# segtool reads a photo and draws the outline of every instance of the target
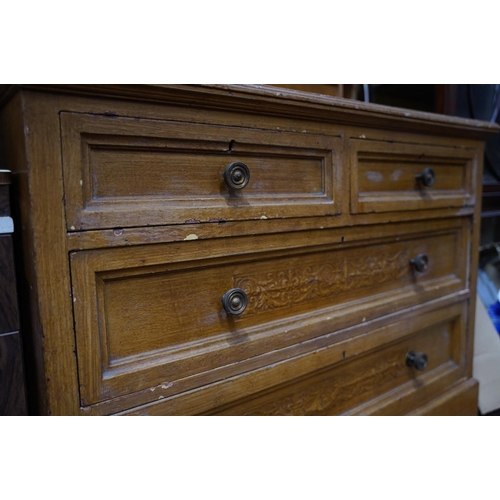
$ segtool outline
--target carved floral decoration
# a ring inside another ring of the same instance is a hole
[[[311,265],[301,269],[290,269],[268,273],[252,277],[234,277],[234,287],[243,289],[248,297],[247,313],[257,312],[292,306],[306,301],[323,298],[356,289],[360,289],[379,285],[390,281],[397,280],[409,272],[409,251],[404,249],[391,256],[384,254],[367,256],[355,259],[345,258],[317,265]]]

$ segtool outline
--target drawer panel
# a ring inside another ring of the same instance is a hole
[[[420,391],[425,391],[425,386],[437,375],[450,370],[454,372],[454,378],[458,379],[461,371],[456,369],[460,363],[460,354],[463,353],[462,340],[463,322],[460,316],[453,316],[421,330],[411,332],[411,326],[397,325],[409,334],[387,345],[356,356],[352,360],[339,363],[298,380],[294,380],[266,392],[225,408],[219,409],[212,413],[219,415],[338,415],[353,407],[401,387],[416,388]],[[427,366],[421,371],[407,365],[407,355],[412,352],[426,354],[428,358]],[[371,334],[376,336],[379,332],[375,331]],[[450,309],[443,316],[449,315]],[[438,390],[439,383],[433,390]]]
[[[79,365],[83,404],[90,404],[155,385],[198,375],[316,337],[365,321],[466,288],[466,268],[462,265],[467,249],[467,221],[457,220],[366,228],[364,235],[357,228],[292,234],[286,240],[280,235],[232,239],[230,244],[222,240],[199,240],[139,247],[76,252],[71,255],[74,292],[74,306]],[[248,308],[239,316],[228,315],[222,306],[221,297],[232,288],[244,289],[248,297]],[[430,262],[426,271],[418,273],[409,261],[418,254],[427,254]]]
[[[475,202],[475,174],[477,160],[473,151],[462,149],[374,141],[350,140],[351,175],[351,213],[387,212],[406,210],[418,210],[451,207],[472,206]],[[427,169],[432,169],[434,173],[434,181],[432,186],[426,186],[418,177]]]
[[[68,230],[76,230],[173,224],[195,221],[245,220],[328,215],[339,213],[339,202],[341,166],[339,160],[340,138],[301,133],[288,133],[186,123],[63,113],[61,117],[64,174]],[[231,189],[223,178],[226,167],[235,162],[243,162],[249,168],[249,183],[242,189]]]

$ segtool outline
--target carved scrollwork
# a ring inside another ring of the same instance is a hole
[[[344,293],[351,290],[375,286],[398,279],[409,272],[409,252],[405,249],[391,256],[385,254],[375,255],[354,259],[345,258],[318,265],[311,265],[301,269],[290,269],[274,272],[252,277],[234,277],[234,287],[243,289],[248,297],[247,313],[257,312],[286,307],[302,303],[306,301]]]

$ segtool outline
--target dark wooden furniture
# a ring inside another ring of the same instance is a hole
[[[390,108],[266,86],[126,85],[47,85],[4,87],[1,120],[7,162],[17,177],[26,280],[30,293],[31,341],[36,357],[39,406],[41,414],[91,415],[252,414],[477,414],[477,388],[471,369],[481,170],[484,139],[499,129],[487,123]]]
[[[26,402],[21,340],[19,330],[19,321],[18,314],[12,233],[14,227],[10,211],[9,189],[11,181],[10,171],[0,170],[0,416],[18,416],[26,414]]]

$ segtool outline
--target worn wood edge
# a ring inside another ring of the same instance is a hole
[[[346,234],[341,230],[337,238],[318,231],[317,238],[311,237],[303,239],[299,242],[279,241],[283,239],[278,236],[271,235],[273,244],[267,244],[260,240],[251,244],[253,254],[249,257],[249,248],[241,248],[239,254],[245,256],[245,260],[256,260],[284,253],[289,256],[302,253],[306,248],[309,252],[311,241],[315,241],[315,247],[319,249],[342,245],[357,246],[362,245],[363,241],[371,240],[372,235],[364,234],[352,234],[353,240],[347,234],[345,243],[341,243],[340,234]],[[289,334],[294,328],[301,329],[307,329],[313,332],[313,328],[316,328],[315,336],[325,334],[325,329],[321,330],[321,318],[332,315],[332,318],[338,316],[338,310],[331,308],[322,308],[319,312],[311,313],[303,313],[279,322],[279,325],[275,322],[270,323],[264,328],[259,325],[252,330],[247,330],[246,334],[257,333],[262,334],[265,330],[274,335],[279,331],[288,330]],[[107,255],[112,261],[120,262],[119,267],[125,266],[134,269],[136,273],[144,263],[144,258],[148,259],[148,265],[156,265],[163,260],[166,248],[159,247],[150,247],[120,248]],[[375,317],[390,314],[391,310],[385,306],[398,296],[393,292],[385,292],[376,298],[377,306],[370,305],[370,300],[366,298],[361,301],[354,301],[358,308],[357,313],[353,315],[352,304],[344,304],[344,313],[353,316],[347,325],[343,323],[342,328],[355,324],[356,320],[363,316],[370,320]],[[465,278],[460,272],[432,282],[424,284],[426,292],[425,300],[437,299],[437,294],[446,295],[456,292],[458,287],[464,288]],[[219,242],[220,251],[214,251],[213,245],[203,245],[209,253],[200,254],[197,258],[203,259],[208,258],[212,260],[211,265],[215,265],[213,259],[219,258],[225,261],[227,257],[227,249],[223,242]],[[450,222],[456,224],[456,228],[461,235],[465,230],[464,221],[457,219],[440,223],[442,229],[434,228],[434,235],[443,233],[448,234],[452,228],[449,227]],[[88,259],[99,256],[103,252],[83,252],[79,255],[72,255],[73,264],[78,260],[85,263],[85,267],[96,269],[94,265],[90,264]],[[402,302],[398,306],[399,310],[415,306],[414,300],[408,295],[409,289],[400,290],[399,298]],[[378,235],[377,242],[385,241],[392,241],[392,237],[407,239],[401,234],[401,228],[393,227],[390,235],[384,234],[381,240]],[[180,259],[190,261],[192,257],[192,242],[178,244],[179,249],[186,244],[186,253],[182,252]],[[429,230],[420,222],[418,227],[411,227],[418,235],[428,235]],[[137,391],[143,391],[144,387],[137,386],[128,388],[128,393],[122,393],[119,398]],[[163,355],[159,351],[156,359],[150,358],[149,363],[159,365],[163,363],[161,359]],[[88,299],[84,299],[76,290],[73,297],[79,303],[86,303]],[[85,406],[98,403],[95,399],[86,398]],[[132,258],[125,264],[122,258],[127,255]],[[178,390],[179,386],[176,380],[173,390]],[[286,247],[277,246],[286,242]],[[102,270],[107,269],[107,265],[103,265]],[[198,376],[203,379],[201,375],[197,374],[192,376]],[[80,263],[73,271],[82,265]],[[300,341],[306,340],[304,336]],[[460,249],[464,246],[461,242]],[[117,376],[121,376],[117,370]],[[117,397],[116,393],[111,397]],[[425,299],[421,296],[420,301]],[[86,387],[90,385],[85,382]],[[360,311],[363,306],[363,313]],[[411,228],[406,228],[409,232]],[[312,332],[308,337],[312,337]],[[169,377],[169,381],[174,380]],[[101,397],[101,402],[105,401]]]
[[[57,95],[61,113],[98,115],[100,116],[136,119],[141,118],[157,122],[157,125],[164,122],[201,124],[215,126],[250,129],[256,131],[295,133],[304,134],[303,130],[310,134],[334,137],[358,139],[365,135],[366,141],[378,141],[387,142],[387,130],[376,125],[371,127],[350,125],[307,118],[298,118],[267,114],[263,114],[261,109],[257,108],[244,112],[235,112],[227,109],[205,108],[186,105],[178,105],[174,102],[159,103],[154,101],[99,97],[92,98],[85,94],[62,93]],[[420,146],[442,147],[465,151],[477,149],[483,140],[461,137],[458,144],[456,135],[443,135],[405,131],[403,126],[390,131],[395,144],[416,144]],[[31,90],[25,90],[24,93],[36,92]],[[54,94],[45,93],[41,95],[49,96]]]
[[[332,229],[347,229],[360,226],[369,227],[391,223],[401,223],[467,217],[472,215],[474,209],[470,207],[455,209],[443,209],[423,211],[414,211],[410,213],[398,214],[365,214],[353,216],[347,215],[310,218],[277,219],[233,222],[185,224],[139,227],[125,227],[71,232],[67,233],[68,247],[69,251],[73,251],[150,244],[184,241],[190,235],[195,234],[199,240],[205,239],[224,238],[244,236],[256,236],[279,233],[283,234],[318,230],[325,231]]]
[[[265,86],[259,85],[256,86],[239,84],[241,85],[214,85],[210,87],[223,88],[233,92],[235,88],[243,92],[255,93],[258,90],[260,94],[275,95],[283,94],[281,97],[304,102],[322,104],[338,107],[351,111],[356,111],[373,114],[403,118],[410,118],[421,121],[429,121],[450,125],[459,125],[463,127],[469,127],[478,128],[498,133],[500,127],[494,123],[483,121],[456,117],[448,115],[426,112],[365,102],[321,94],[317,94],[290,89],[284,89],[280,87]],[[281,91],[286,90],[286,93]]]
[[[23,177],[26,184],[25,192],[20,196],[21,205],[25,205],[22,214],[22,221],[29,240],[24,261],[30,288],[32,335],[36,344],[35,348],[39,406],[38,413],[45,415],[77,415],[79,407],[79,391],[77,379],[75,346],[71,308],[71,289],[66,246],[64,216],[61,201],[63,197],[61,170],[60,144],[57,96],[47,98],[39,93],[21,93],[22,128],[19,132],[22,136],[25,165],[16,174]],[[23,125],[30,127],[34,122],[38,125],[30,130]],[[45,197],[44,192],[52,192],[51,197]],[[51,213],[51,217],[46,219],[46,213]]]
[[[210,369],[204,372],[195,372],[187,373],[180,379],[165,374],[161,383],[172,383],[170,393],[182,392],[182,382],[194,383],[199,386],[206,385],[208,379],[226,378],[232,370],[242,372],[254,367],[279,362],[288,356],[293,357],[321,346],[333,344],[343,340],[346,335],[355,335],[357,325],[356,318],[363,317],[362,328],[367,324],[373,326],[377,320],[381,322],[388,321],[396,314],[400,313],[404,314],[421,304],[408,302],[407,289],[399,295],[405,302],[401,309],[392,312],[386,303],[391,301],[388,295],[379,296],[371,302],[367,299],[356,304],[358,309],[354,311],[353,305],[346,304],[346,318],[342,317],[341,308],[324,309],[321,314],[299,315],[280,325],[274,324],[258,332],[276,338],[284,331],[291,335],[298,336],[301,330],[308,330],[309,335],[297,338],[293,342],[283,346],[277,346],[270,354],[260,352],[243,359],[233,360],[226,364]],[[448,286],[443,288],[442,295],[448,297],[465,297],[469,292]],[[122,398],[148,389],[136,384],[136,387],[130,387],[127,392],[112,395],[111,398]],[[118,380],[121,375],[128,375],[122,371],[127,367],[123,365],[114,368],[114,374],[111,370],[107,372],[111,378]],[[338,326],[332,331],[325,330],[325,318],[334,321],[339,318]],[[156,363],[156,367],[161,370],[162,366],[162,357],[150,361]],[[105,402],[106,398],[92,401],[88,400],[88,406]],[[439,296],[433,295],[426,297],[429,303],[439,300]],[[149,365],[145,369],[155,368]]]
[[[471,137],[485,139],[498,133],[500,128],[497,124],[482,121],[392,107],[288,89],[261,85],[236,84],[226,85],[204,85],[126,84],[122,85],[100,84],[87,85],[75,84],[63,85],[9,85],[0,90],[0,107],[18,90],[24,88],[47,92],[82,94],[92,96],[149,101],[187,106],[194,105],[204,108],[215,108],[242,112],[258,110],[260,114],[275,115],[310,119],[354,125],[378,126],[396,130],[404,126],[407,130],[448,135]]]
[[[306,253],[323,249],[346,248],[387,243],[393,243],[395,238],[404,241],[422,237],[428,237],[430,233],[436,236],[442,234],[463,233],[468,229],[466,217],[437,219],[429,231],[427,220],[403,221],[389,225],[385,224],[374,224],[366,227],[364,232],[360,232],[357,226],[313,228],[308,232],[290,229],[284,233],[295,237],[283,239],[283,234],[277,231],[260,234],[232,234],[228,235],[236,244],[229,253],[224,243],[219,236],[210,233],[202,234],[197,238],[182,238],[183,234],[190,233],[189,228],[183,228],[187,233],[180,233],[179,238],[164,242],[148,241],[138,245],[130,245],[126,243],[105,247],[121,258],[146,258],[148,266],[164,264],[164,243],[169,243],[186,246],[182,257],[175,261],[198,260],[209,260],[214,263],[217,258],[227,259],[228,255],[237,256],[245,255],[247,260],[261,259],[263,255],[269,257],[285,252]],[[99,248],[88,248],[81,255],[95,256],[94,250],[99,253]],[[224,250],[215,252],[212,243],[216,243]],[[72,250],[70,258],[74,259],[78,254],[78,250]],[[156,259],[153,255],[161,255],[160,260]],[[198,254],[203,249],[208,253]],[[194,250],[198,255],[193,255]]]

